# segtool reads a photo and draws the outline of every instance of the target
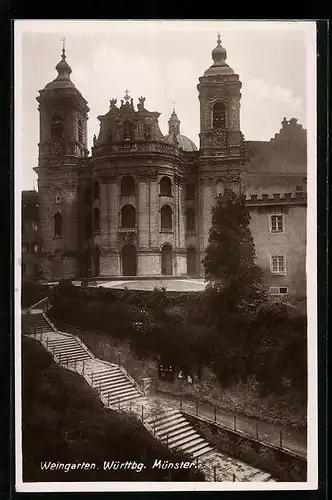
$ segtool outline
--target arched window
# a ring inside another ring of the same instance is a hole
[[[172,210],[170,206],[168,205],[163,205],[161,209],[161,229],[164,230],[172,230]]]
[[[168,197],[172,196],[172,185],[170,179],[167,177],[162,177],[160,181],[160,195],[163,196],[168,196]]]
[[[98,208],[95,208],[94,211],[94,228],[95,232],[99,232],[100,230],[100,212]]]
[[[134,196],[135,194],[135,181],[133,177],[131,176],[124,176],[121,181],[121,195],[126,196]]]
[[[99,199],[100,195],[99,188],[99,183],[96,179],[93,184],[93,187],[94,199]]]
[[[136,224],[136,213],[135,208],[131,205],[126,205],[122,207],[121,212],[121,226],[124,228],[134,228]]]
[[[124,140],[129,141],[131,141],[133,138],[133,129],[132,122],[128,121],[125,121],[123,124],[123,136]]]
[[[166,244],[162,247],[161,252],[161,271],[162,275],[172,275],[173,273],[172,251],[172,249],[171,245],[167,244]]]
[[[84,230],[85,238],[88,239],[92,237],[92,217],[90,212],[86,214],[84,221]]]
[[[51,140],[56,140],[63,139],[64,131],[64,120],[63,116],[57,113],[56,113],[52,116],[51,123]]]
[[[62,237],[63,227],[62,215],[60,213],[56,213],[54,216],[54,236],[57,237]]]
[[[195,211],[191,208],[189,208],[186,213],[186,231],[189,232],[194,232],[196,229],[196,215]]]
[[[92,201],[92,190],[90,186],[86,188],[84,192],[84,203],[87,205],[91,205]]]
[[[83,143],[83,123],[81,119],[78,119],[78,142]]]
[[[214,105],[213,110],[213,129],[220,129],[225,128],[226,124],[226,117],[225,106],[222,102],[218,102]]]
[[[193,183],[188,183],[187,185],[186,183],[185,194],[185,199],[188,200],[194,200],[195,198],[195,184]]]

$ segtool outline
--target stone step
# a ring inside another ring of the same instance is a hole
[[[82,350],[83,348],[78,342],[74,341],[66,342],[64,343],[52,342],[49,340],[48,339],[47,343],[49,347],[59,350],[66,350],[75,348],[80,347]]]
[[[112,376],[120,374],[124,375],[124,373],[118,369],[116,368],[110,368],[110,369],[100,374],[98,373],[94,373],[94,379],[98,380],[99,381],[105,380]]]
[[[197,434],[195,430],[196,429],[190,428],[183,431],[182,431],[174,436],[168,437],[168,443],[177,445],[177,443],[189,438],[190,438]]]
[[[121,375],[107,379],[106,379],[102,381],[96,380],[94,376],[93,375],[92,381],[93,379],[93,385],[98,387],[99,386],[101,385],[103,387],[110,387],[114,385],[115,384],[121,383],[124,380],[128,380],[125,376],[121,374]],[[92,377],[89,374],[90,378]]]
[[[203,440],[189,446],[189,444],[188,442],[188,446],[182,447],[181,445],[181,450],[182,450],[191,455],[196,452],[198,452],[207,446],[209,446],[209,444],[205,439],[201,438]],[[213,449],[212,446],[211,449]]]
[[[122,404],[130,403],[130,401],[138,398],[142,396],[141,395],[140,393],[136,393],[122,398],[120,400],[120,409],[122,406]],[[112,402],[110,401],[110,406],[117,407],[118,407],[118,399]],[[107,398],[105,395],[104,396],[107,400]]]
[[[49,342],[52,343],[62,345],[68,343],[77,343],[78,341],[75,337],[67,336],[62,336],[64,337],[53,338],[49,339]]]
[[[184,436],[177,439],[171,443],[169,443],[170,447],[179,447],[182,449],[183,446],[185,446],[190,443],[195,444],[196,441],[198,440],[202,440],[203,438],[198,434],[194,431],[194,433],[188,436]]]
[[[120,399],[120,403],[125,400],[126,400],[132,396],[142,396],[135,390],[130,390],[132,391],[128,391],[121,394],[115,395],[110,396],[109,400],[111,405],[117,404]],[[106,397],[106,393],[104,396]]]
[[[178,415],[180,416],[174,416],[176,417],[171,419],[167,421],[166,421],[161,424],[157,423],[155,427],[157,433],[158,432],[164,430],[168,430],[168,432],[171,430],[175,430],[180,423],[187,422],[182,415]]]
[[[197,434],[193,439],[184,439],[183,442],[179,442],[175,444],[170,445],[170,448],[175,448],[173,447],[179,448],[182,450],[188,450],[192,448],[195,448],[195,446],[202,443],[206,443],[206,441],[202,437]]]
[[[63,355],[61,356],[57,355],[58,358],[62,365],[67,363],[68,361],[68,364],[72,364],[76,360],[78,362],[84,360],[89,360],[91,359],[89,355],[86,353],[82,353],[74,356],[67,356]]]
[[[77,344],[75,345],[63,347],[55,346],[48,346],[51,348],[52,352],[58,353],[60,352],[66,354],[75,353],[79,351],[82,351],[87,352],[83,347]]]
[[[101,385],[98,383],[94,384],[94,387],[98,388],[101,387],[101,390],[104,391],[112,392],[115,390],[134,387],[132,383],[127,379],[123,379],[125,380],[119,382],[115,384],[114,383],[110,385],[108,384],[103,385],[102,383]]]
[[[62,354],[65,356],[72,356],[83,352],[89,355],[89,353],[84,349],[79,346],[72,347],[67,349],[67,348],[64,349],[60,348],[56,348],[48,346],[49,350],[52,352],[53,352],[58,355],[58,354]]]
[[[162,413],[160,413],[154,416],[155,422],[159,424],[158,425],[175,418],[181,415],[181,413],[177,410],[173,410],[172,412]]]
[[[124,397],[130,394],[138,393],[138,391],[134,388],[133,387],[128,389],[117,391],[111,391],[113,392],[108,391],[104,392],[107,394],[107,392],[110,392],[110,396],[110,401],[117,401],[119,398],[120,400]]]
[[[166,416],[170,416],[176,413],[178,413],[178,410],[173,410],[169,411],[165,410],[165,411],[158,413],[160,414],[154,415],[152,416],[147,418],[145,422],[149,424],[149,423],[154,421],[160,417],[161,418]]]
[[[213,447],[210,444],[206,443],[206,446],[199,449],[195,452],[190,453],[193,457],[194,458],[198,458],[215,451]]]
[[[177,425],[174,429],[175,430],[169,431],[168,429],[160,431],[157,433],[161,439],[162,438],[168,434],[169,436],[172,435],[173,435],[182,431],[182,429],[189,428],[187,427],[192,428],[192,427],[185,419],[183,422]]]

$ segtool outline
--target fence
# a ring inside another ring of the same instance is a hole
[[[177,403],[180,410],[191,415],[203,418],[211,422],[224,426],[231,430],[242,433],[263,443],[277,445],[281,449],[285,449],[284,442],[284,434],[282,430],[271,432],[268,440],[266,437],[266,426],[262,423],[249,419],[245,419],[240,416],[226,412],[214,405],[197,400],[189,400],[180,396]],[[260,428],[264,426],[264,430]]]
[[[55,352],[55,347],[51,342],[52,337],[46,332],[32,332],[31,336],[42,343],[48,352],[52,354],[54,360],[62,367],[77,373],[84,377],[87,382],[98,392],[101,400],[106,407],[134,415],[143,423],[152,434],[166,446],[169,447],[169,434],[160,437],[156,431],[156,423],[153,419],[158,417],[162,411],[164,411],[163,403],[151,397],[150,402],[141,403],[141,399],[124,401],[119,398],[117,402],[110,405],[110,400],[111,392],[101,395],[101,384],[99,385],[94,375],[93,358],[80,361],[76,359],[71,359],[65,354]],[[213,466],[209,472],[208,481],[221,481],[217,467]],[[203,459],[195,458],[195,463],[196,469],[201,469],[206,475],[206,467]],[[179,405],[179,409],[183,411],[185,406],[187,413],[191,412],[187,404],[180,398]],[[239,480],[234,473],[228,473],[226,481],[231,481],[235,482]],[[199,415],[199,403],[195,402],[194,414]],[[181,451],[181,449],[170,445],[172,451]],[[172,473],[170,469],[169,474],[170,481],[172,479]],[[217,423],[217,410],[215,413],[215,420]],[[187,461],[193,461],[189,455]],[[152,423],[148,424],[147,420],[151,421],[152,418]],[[236,418],[233,425],[236,426]],[[173,408],[167,406],[168,410]]]

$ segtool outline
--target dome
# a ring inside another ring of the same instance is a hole
[[[234,74],[234,70],[226,63],[227,53],[225,48],[221,44],[220,34],[218,34],[217,42],[217,46],[213,49],[212,53],[213,65],[205,71],[204,76],[221,75],[227,75]]]
[[[181,134],[169,134],[165,136],[166,140],[172,144],[174,143],[174,135],[175,135],[178,146],[180,148],[184,151],[190,152],[198,150],[195,144],[192,140],[185,136]]]
[[[46,85],[44,89],[51,89],[72,88],[76,87],[70,79],[70,74],[73,72],[66,60],[65,49],[63,47],[61,61],[56,65],[56,69],[59,75],[51,82]]]
[[[193,141],[184,135],[180,134],[180,121],[174,108],[169,121],[169,133],[165,136],[166,140],[172,144],[176,144],[176,146],[184,151],[190,152],[197,151],[197,147]]]

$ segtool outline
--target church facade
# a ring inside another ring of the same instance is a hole
[[[203,276],[202,260],[208,241],[212,207],[225,188],[244,193],[252,215],[251,228],[256,247],[257,261],[263,268],[272,294],[305,292],[306,178],[306,131],[294,120],[283,120],[281,132],[268,142],[245,142],[240,126],[241,80],[226,61],[226,52],[218,36],[217,46],[212,52],[213,63],[200,78],[197,86],[200,111],[199,149],[189,138],[181,134],[179,119],[174,109],[170,117],[168,134],[164,136],[158,125],[159,112],[148,110],[146,99],[141,96],[135,104],[127,92],[122,100],[112,99],[106,114],[99,116],[100,126],[98,137],[94,137],[91,155],[87,147],[87,126],[89,109],[86,101],[71,80],[71,69],[66,60],[65,49],[57,66],[58,76],[39,92],[40,136],[38,165],[35,169],[38,175],[38,203],[39,265],[43,276],[48,279],[91,277],[148,276]]]

